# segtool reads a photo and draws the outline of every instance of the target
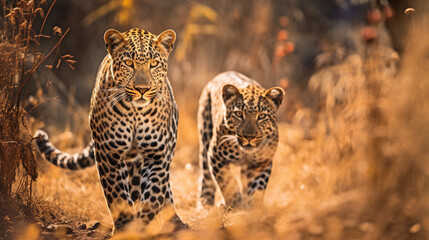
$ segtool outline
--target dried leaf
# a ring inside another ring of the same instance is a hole
[[[20,42],[22,36],[21,33],[18,33],[15,37],[15,41],[18,42]]]
[[[20,28],[24,28],[23,29],[27,27],[27,21],[26,20],[20,24]]]
[[[67,65],[73,70],[75,70],[74,66],[73,66],[69,64]]]
[[[27,6],[33,8],[34,8],[34,0],[31,0],[27,2]]]
[[[31,177],[34,182],[37,179],[38,175],[36,167],[37,167],[34,155],[32,150],[32,146],[29,142],[29,144],[23,144],[21,145],[20,156],[21,162],[23,166],[26,171]]]
[[[38,13],[42,19],[43,17],[44,19],[45,15],[44,12],[42,8],[37,8],[35,11],[36,15]]]
[[[75,70],[74,66],[71,64],[75,64],[73,63],[69,63],[67,59],[66,61],[67,65],[73,70]],[[70,60],[74,62],[76,61]]]
[[[67,59],[66,62],[70,64],[75,64],[76,62],[76,61],[71,59]]]
[[[40,53],[36,53],[36,61],[38,61],[43,58],[44,54]]]
[[[8,19],[10,20],[12,25],[15,25],[16,21],[15,20],[15,16],[14,12],[12,12],[8,14],[7,13],[6,18],[10,18]]]
[[[73,58],[75,57],[69,54],[66,54],[61,57],[63,58]]]
[[[56,69],[58,69],[60,65],[61,61],[61,57],[58,61],[57,66],[56,64]]]
[[[59,34],[57,35],[62,36],[62,29],[57,26],[56,26],[53,28],[54,34]]]
[[[39,37],[50,38],[51,36],[41,34],[39,35],[35,35],[35,37]]]

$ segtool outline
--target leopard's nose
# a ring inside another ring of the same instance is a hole
[[[244,139],[248,140],[249,142],[254,139],[256,138],[256,134],[238,134],[238,137]]]
[[[150,87],[149,85],[145,85],[142,84],[138,85],[134,85],[134,88],[142,94],[144,94],[148,89],[149,91]]]
[[[254,134],[244,134],[243,137],[247,139],[249,141],[250,141],[256,138],[256,133]]]

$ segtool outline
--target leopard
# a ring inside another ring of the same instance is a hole
[[[228,209],[245,209],[262,206],[266,188],[272,171],[273,161],[279,139],[279,133],[277,121],[278,110],[282,103],[285,93],[281,87],[273,87],[266,90],[255,80],[235,71],[228,71],[220,74],[207,83],[203,90],[199,101],[198,116],[199,156],[200,174],[198,186],[199,198],[197,203],[198,207],[214,206],[216,190],[220,189],[223,205]]]
[[[49,162],[64,169],[77,170],[96,165],[99,179],[113,223],[113,232],[122,230],[132,221],[140,221],[139,225],[144,227],[155,219],[166,221],[160,213],[168,207],[173,216],[169,221],[179,228],[188,227],[177,214],[170,185],[170,166],[176,147],[178,119],[178,109],[167,73],[168,67],[167,60],[173,48],[176,37],[174,30],[168,29],[157,35],[139,28],[134,28],[122,33],[114,29],[110,29],[105,32],[104,37],[107,53],[98,70],[90,104],[89,122],[91,135],[91,142],[82,152],[73,154],[62,152],[51,143],[47,134],[42,130],[38,130],[35,135],[37,147]]]

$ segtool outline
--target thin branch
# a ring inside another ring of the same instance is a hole
[[[24,82],[21,86],[18,92],[15,96],[9,107],[9,109],[11,109],[17,99],[21,94],[22,91],[24,87],[27,83],[31,77],[43,62],[53,53],[55,49],[57,49],[64,38],[67,34],[69,32],[70,28],[69,27],[66,31],[56,44],[47,55],[36,64],[34,65],[30,72],[29,72],[27,77]]]
[[[44,26],[51,11],[53,7],[56,2],[56,0],[54,0],[51,5],[47,13],[44,18],[43,22],[38,35],[35,35],[35,40],[36,45],[34,49],[33,56],[34,54],[34,60],[32,61],[36,62],[36,56],[38,49],[39,45],[40,45],[39,41],[40,37],[38,36],[45,36],[41,34],[44,28]]]
[[[45,24],[48,17],[51,11],[51,10],[56,2],[56,0],[54,0],[51,5],[46,15],[45,16],[45,17],[40,30],[39,35],[41,35]]]

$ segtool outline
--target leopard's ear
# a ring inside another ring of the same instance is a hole
[[[124,36],[118,31],[114,29],[110,29],[106,31],[104,35],[104,40],[106,44],[106,47],[108,51],[112,56],[120,49],[125,46],[127,42]]]
[[[174,30],[170,29],[166,30],[157,36],[156,41],[158,45],[162,50],[165,54],[167,56],[170,54],[173,48],[176,38],[176,34]]]
[[[229,100],[236,96],[239,96],[240,94],[239,90],[233,85],[229,84],[227,84],[223,86],[222,91],[222,96],[225,103]]]
[[[277,110],[281,104],[283,100],[283,98],[285,94],[284,90],[280,87],[273,87],[269,89],[264,93],[264,95],[265,97],[273,101],[273,102],[275,106]]]

